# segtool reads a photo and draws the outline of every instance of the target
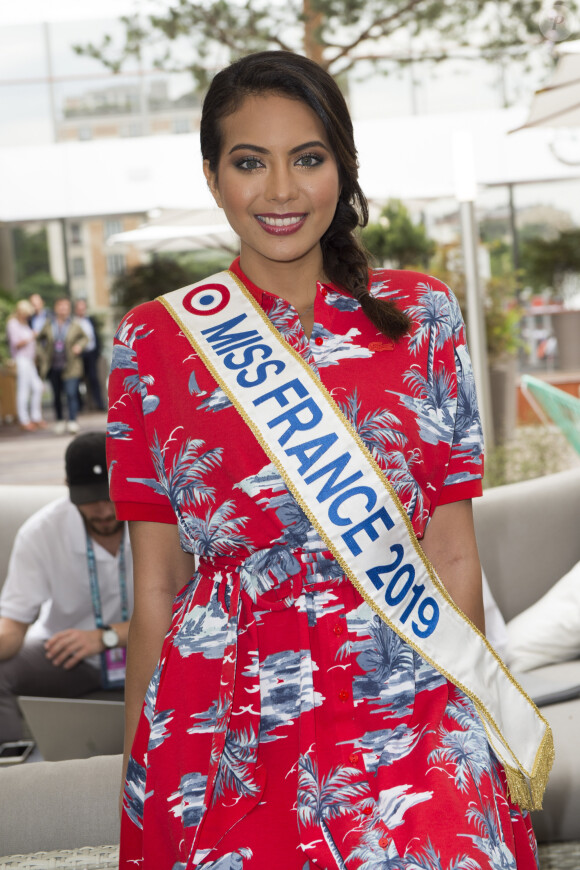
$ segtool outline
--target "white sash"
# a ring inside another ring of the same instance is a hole
[[[211,374],[239,412],[351,582],[374,611],[427,661],[472,699],[484,725],[490,743],[505,768],[511,798],[523,808],[539,809],[554,755],[551,728],[482,635],[453,602],[424,553],[395,491],[357,434],[308,364],[287,344],[248,291],[232,272],[222,272],[204,281],[167,294],[159,299],[179,325]]]

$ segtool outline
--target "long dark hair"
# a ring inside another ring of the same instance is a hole
[[[274,93],[297,99],[309,106],[321,120],[337,163],[341,192],[333,220],[321,240],[324,270],[328,278],[359,301],[365,313],[381,332],[390,338],[398,339],[409,330],[410,319],[390,301],[373,297],[368,292],[369,263],[367,253],[355,233],[357,227],[368,223],[368,203],[358,183],[358,163],[351,118],[344,98],[334,79],[316,63],[302,56],[286,51],[264,51],[246,56],[221,71],[214,77],[204,100],[200,128],[201,152],[213,173],[217,171],[222,145],[221,121],[237,110],[246,97]]]

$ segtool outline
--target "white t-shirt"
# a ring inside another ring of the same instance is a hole
[[[85,333],[88,339],[88,343],[83,350],[87,351],[93,351],[96,347],[96,337],[94,328],[92,323],[88,317],[75,317],[76,322],[79,324]]]
[[[27,520],[17,533],[10,559],[7,577],[0,596],[0,615],[29,624],[28,637],[47,639],[59,631],[70,628],[94,629],[96,624],[92,603],[87,560],[85,526],[79,510],[66,496],[45,506]],[[93,541],[101,603],[103,622],[109,624],[122,621],[119,576],[119,557],[112,555],[99,544]],[[133,608],[133,567],[128,532],[124,538],[127,596],[130,616]],[[87,660],[98,666],[98,657]]]

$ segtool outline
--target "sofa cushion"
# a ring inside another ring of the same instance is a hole
[[[509,644],[510,666],[513,671],[521,672],[548,665],[576,658],[580,655],[580,561],[534,604],[513,618],[507,625]]]
[[[74,850],[68,850],[30,853],[25,855],[16,855],[0,857],[0,870],[9,870],[9,868],[19,868],[29,870],[117,870],[119,859],[119,846],[101,846],[99,847],[87,847]]]
[[[0,520],[0,589],[4,583],[14,539],[19,528],[31,515],[50,502],[67,495],[68,491],[67,486],[45,485],[0,485],[0,504],[3,508]]]
[[[580,515],[580,467],[531,480],[486,489],[482,498],[474,500],[473,509],[480,557],[493,595],[504,617],[508,621],[533,604],[553,586],[580,558],[580,536],[578,532],[578,519]]]
[[[0,851],[9,855],[60,849],[75,850],[85,847],[97,847],[104,843],[114,845],[119,843],[119,817],[118,804],[121,781],[122,757],[110,755],[70,761],[15,764],[0,771]]]

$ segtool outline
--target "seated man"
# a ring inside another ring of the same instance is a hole
[[[16,699],[17,695],[37,695],[55,697],[77,697],[98,689],[123,685],[125,651],[129,620],[133,606],[133,583],[132,560],[125,524],[117,521],[112,503],[109,499],[104,432],[86,432],[73,439],[66,450],[65,461],[69,496],[46,505],[23,524],[15,539],[6,581],[0,595],[0,742],[22,739],[23,723]]]

